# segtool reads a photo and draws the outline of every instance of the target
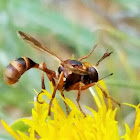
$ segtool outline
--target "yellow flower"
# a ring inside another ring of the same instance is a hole
[[[48,116],[48,105],[47,101],[42,104],[40,104],[37,102],[34,103],[34,107],[32,110],[32,119],[26,118],[27,119],[22,119],[23,122],[29,126],[28,133],[24,133],[18,130],[16,131],[14,130],[9,126],[2,120],[2,123],[5,128],[15,139],[20,140],[75,140],[119,140],[120,138],[118,130],[118,123],[115,119],[117,108],[113,109],[112,104],[110,99],[106,100],[108,101],[107,106],[104,100],[103,95],[99,88],[95,86],[97,93],[97,94],[93,93],[93,89],[90,89],[93,94],[94,99],[98,108],[98,111],[95,111],[95,110],[88,107],[85,107],[92,113],[86,114],[86,117],[82,114],[78,107],[72,101],[67,98],[64,100],[71,109],[71,113],[67,116],[61,107],[56,99],[55,98],[53,102],[53,106],[51,109],[53,116]],[[135,125],[133,130],[131,131],[127,125],[126,126],[126,134],[122,137],[126,140],[138,140],[138,138],[140,138],[139,126],[140,120],[139,121],[140,115],[139,106],[137,106],[136,108],[136,112],[137,112]],[[45,95],[50,99],[51,95],[48,91],[44,90],[43,93]],[[99,83],[106,91],[107,93],[106,87],[103,81],[99,82]],[[52,91],[52,87],[51,85],[51,89]],[[41,100],[41,96],[40,99],[38,100]]]
[[[136,109],[136,117],[133,129],[131,130],[127,124],[125,124],[126,132],[124,136],[121,137],[125,140],[140,140],[140,104],[136,105],[138,106],[127,104],[125,105],[128,105]]]

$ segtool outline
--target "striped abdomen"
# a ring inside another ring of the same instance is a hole
[[[4,79],[7,84],[15,84],[19,79],[23,73],[33,67],[37,67],[39,65],[37,64],[29,58],[25,57],[21,57],[23,58],[19,58],[11,61],[9,65],[5,68],[4,73]]]

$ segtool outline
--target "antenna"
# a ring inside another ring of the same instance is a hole
[[[113,75],[113,73],[112,73],[108,75],[107,75],[104,77],[98,80],[99,81],[100,81],[108,77]]]

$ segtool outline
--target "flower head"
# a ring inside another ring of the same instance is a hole
[[[59,104],[58,100],[54,99],[52,108],[51,108],[53,115],[54,116],[48,116],[48,108],[49,106],[47,102],[45,102],[41,104],[36,101],[35,100],[34,107],[32,110],[32,118],[28,119],[30,118],[21,119],[21,121],[28,125],[28,133],[23,133],[22,131],[18,130],[14,130],[10,127],[2,120],[2,123],[5,128],[15,139],[20,140],[56,140],[54,139],[61,140],[115,140],[119,140],[120,138],[118,130],[118,123],[115,118],[116,114],[117,108],[113,109],[112,104],[110,99],[107,99],[108,103],[106,106],[106,104],[102,93],[99,88],[95,86],[97,92],[98,93],[93,96],[95,101],[98,108],[97,112],[95,110],[88,107],[85,107],[92,113],[86,114],[86,117],[84,116],[77,106],[77,105],[67,98],[65,99],[62,98],[67,104],[70,107],[71,111],[69,115],[67,116]],[[135,125],[133,130],[131,131],[127,125],[126,126],[126,134],[122,137],[126,140],[130,140],[131,138],[135,139],[140,138],[139,125],[140,122],[136,116],[136,120]],[[45,95],[50,99],[51,95],[48,91],[44,90],[43,93]],[[101,81],[100,84],[106,91],[107,93],[106,87],[103,81]],[[137,106],[136,109],[137,115],[138,117],[140,116],[140,112]],[[90,89],[92,93],[93,93],[93,89]]]
[[[134,108],[135,108],[136,112],[136,117],[133,129],[131,130],[127,124],[125,124],[126,132],[124,136],[121,137],[125,140],[140,140],[140,104],[137,105],[137,106],[129,104],[125,104],[130,106]]]

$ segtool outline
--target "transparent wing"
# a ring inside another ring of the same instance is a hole
[[[31,36],[23,32],[19,31],[18,32],[22,39],[29,43],[29,45],[30,43],[32,47],[38,50],[49,54],[55,59],[60,62],[63,62],[63,60],[51,51],[47,49],[44,45],[37,40]]]
[[[73,66],[69,64],[64,61],[62,64],[63,66],[64,67],[70,71],[76,74],[83,75],[87,75],[91,73],[86,70],[79,67],[73,67]]]
[[[19,34],[22,39],[27,42],[34,48],[45,53],[49,54],[55,59],[61,63],[64,67],[70,71],[72,71],[74,73],[78,74],[85,75],[89,74],[87,71],[79,68],[75,68],[71,65],[66,63],[59,57],[51,51],[49,50],[41,43],[33,37],[23,32],[19,31],[18,32]]]

